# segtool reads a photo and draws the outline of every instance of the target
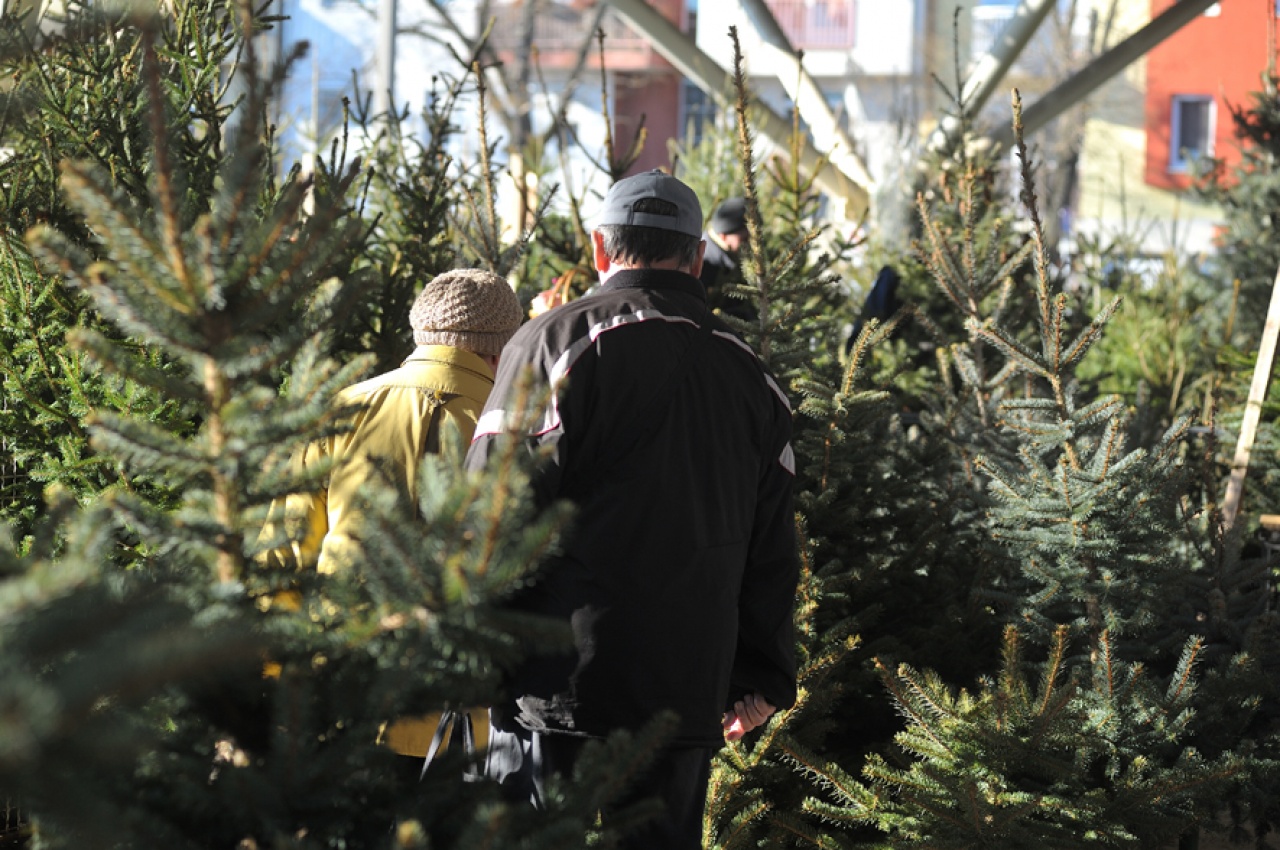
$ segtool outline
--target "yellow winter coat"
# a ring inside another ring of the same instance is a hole
[[[292,565],[330,574],[344,567],[358,547],[361,519],[356,499],[361,486],[376,476],[390,481],[412,505],[417,501],[417,472],[423,455],[438,452],[443,441],[451,439],[448,430],[459,432],[464,446],[472,437],[478,416],[493,385],[493,371],[477,354],[449,346],[421,345],[396,369],[342,390],[336,398],[337,404],[356,408],[351,431],[316,442],[307,449],[300,462],[308,466],[328,456],[333,462],[326,491],[288,496],[283,508],[284,520],[291,533],[290,556],[281,551],[271,560],[292,560]],[[391,748],[404,755],[424,756],[440,716],[425,718],[401,719],[385,730],[383,740]],[[482,713],[476,712],[477,745],[483,747],[488,732]],[[273,508],[271,517],[278,520],[280,512]]]

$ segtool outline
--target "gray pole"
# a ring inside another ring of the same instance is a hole
[[[764,0],[742,0],[742,4],[763,40],[777,50],[781,59],[787,62],[787,74],[779,73],[777,78],[796,105],[817,141],[827,147],[829,158],[841,157],[840,167],[853,176],[868,192],[874,188],[874,182],[857,154],[853,141],[836,119],[817,84],[800,61],[798,54]]]
[[[395,81],[397,12],[397,0],[379,0],[378,13],[377,76],[378,89],[374,93],[374,114],[391,114],[396,104],[394,93]]]
[[[1144,55],[1210,7],[1217,0],[1180,0],[1142,28],[1044,95],[1022,112],[1023,136],[1031,134],[1086,97],[1134,61]],[[1006,126],[992,136],[993,145],[1008,146],[1014,142],[1012,126]]]
[[[606,0],[635,31],[644,36],[663,57],[712,98],[723,108],[730,109],[734,106],[725,94],[731,77],[690,39],[644,0]],[[866,211],[870,200],[867,188],[823,157],[807,139],[802,139],[800,155],[801,167],[816,173],[816,180],[833,199],[844,204],[845,218],[855,222]],[[759,103],[760,135],[784,150],[791,133],[791,123]]]

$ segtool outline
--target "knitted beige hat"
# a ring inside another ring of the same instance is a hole
[[[457,269],[439,275],[429,282],[416,299],[409,316],[415,342],[421,345],[447,345],[465,349],[480,354],[498,354],[523,321],[523,311],[510,285],[494,273],[477,269]]]

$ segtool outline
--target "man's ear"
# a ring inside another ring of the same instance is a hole
[[[707,245],[706,240],[701,240],[699,243],[695,260],[689,272],[693,277],[700,277],[703,264],[704,253]]]
[[[596,270],[601,273],[607,272],[611,265],[610,259],[604,249],[602,234],[598,231],[592,231],[593,257]]]

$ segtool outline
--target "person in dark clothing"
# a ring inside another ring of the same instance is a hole
[[[748,236],[745,214],[745,200],[739,196],[727,200],[718,206],[702,237],[706,244],[702,269],[698,277],[709,290],[723,278],[733,276],[738,270],[737,258]]]
[[[846,345],[846,350],[851,350],[863,328],[867,320],[874,319],[884,322],[893,316],[904,305],[897,293],[902,278],[892,266],[885,265],[880,270],[870,292],[864,301],[861,313],[853,328]]]
[[[748,241],[745,200],[738,196],[725,201],[718,206],[703,236],[705,247],[702,269],[698,276],[706,291],[708,303],[711,308],[747,321],[753,320],[757,314],[750,301],[728,296],[727,286],[742,282],[739,258],[743,247]]]
[[[541,505],[565,498],[577,507],[573,530],[513,606],[565,620],[572,628],[576,651],[565,655],[534,655],[512,672],[508,703],[492,707],[486,773],[518,798],[540,800],[547,772],[568,773],[584,742],[619,729],[638,730],[662,710],[678,715],[675,736],[623,802],[656,797],[665,802],[666,815],[624,837],[624,847],[687,850],[699,847],[710,760],[716,749],[764,723],[775,710],[794,705],[796,689],[792,618],[799,566],[792,503],[791,411],[784,393],[753,351],[709,311],[698,277],[703,254],[700,204],[690,187],[658,170],[618,181],[607,194],[592,238],[600,289],[528,322],[504,349],[495,382],[465,464],[479,469],[513,420],[514,389],[528,370],[554,390],[540,423],[527,439],[531,449],[550,449],[550,460],[537,470],[532,486]]]

